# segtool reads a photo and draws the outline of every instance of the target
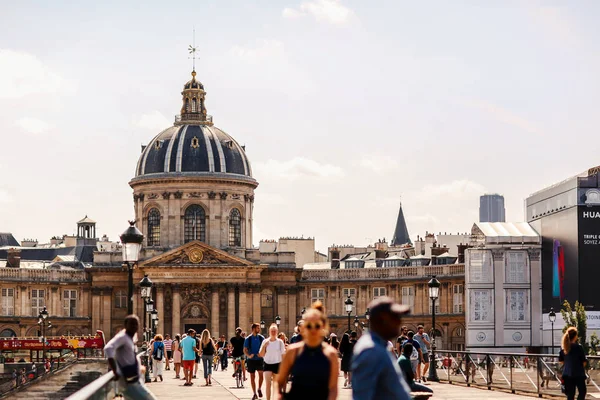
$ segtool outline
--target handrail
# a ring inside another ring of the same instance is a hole
[[[115,377],[114,372],[110,371],[98,378],[67,398],[67,400],[79,400],[98,399],[102,394],[104,389],[113,381]]]
[[[92,400],[111,399],[116,396],[107,397],[113,393],[116,394],[117,390],[118,382],[114,380],[115,376],[113,372],[109,370],[109,372],[101,376],[78,391],[67,398],[66,400]],[[136,357],[144,355],[147,351],[143,350],[136,354]]]
[[[439,380],[453,384],[457,383],[487,388],[489,390],[493,389],[508,390],[512,392],[535,393],[540,397],[545,396],[561,396],[562,366],[558,361],[558,354],[517,353],[488,351],[472,348],[466,351],[452,350],[436,350],[435,363],[429,367],[436,370]],[[596,355],[587,356],[588,360],[586,385],[589,393],[596,395],[600,394],[600,356]]]

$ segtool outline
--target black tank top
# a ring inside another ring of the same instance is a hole
[[[304,400],[308,399],[313,400],[327,400],[329,392],[329,382],[331,369],[330,362],[323,350],[323,345],[313,348],[305,344],[301,352],[296,358],[293,366],[291,370],[292,379],[292,383],[290,391],[285,397],[286,400]]]

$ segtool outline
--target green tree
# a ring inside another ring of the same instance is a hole
[[[562,331],[564,335],[568,327],[576,327],[578,331],[578,336],[586,354],[589,353],[590,346],[587,341],[587,322],[585,308],[579,301],[576,301],[574,305],[574,311],[569,302],[566,299],[563,304],[563,309],[560,311],[565,322],[565,325]]]

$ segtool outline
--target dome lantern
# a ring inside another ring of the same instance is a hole
[[[194,69],[191,74],[193,79],[185,83],[182,93],[182,106],[180,114],[175,117],[175,125],[193,124],[213,126],[212,116],[207,114],[205,103],[205,98],[206,94],[202,83],[196,79],[196,72]]]

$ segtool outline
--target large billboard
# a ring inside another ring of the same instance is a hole
[[[542,241],[542,301],[544,313],[552,307],[556,310],[560,309],[565,299],[573,302],[579,299],[579,284],[578,221],[577,206],[554,214],[552,214],[532,223],[535,229],[539,229],[543,232]]]
[[[600,310],[600,296],[598,293],[598,282],[600,282],[600,196],[593,206],[590,201],[586,206],[578,206],[578,213],[579,268],[579,300],[583,303],[587,310]]]

